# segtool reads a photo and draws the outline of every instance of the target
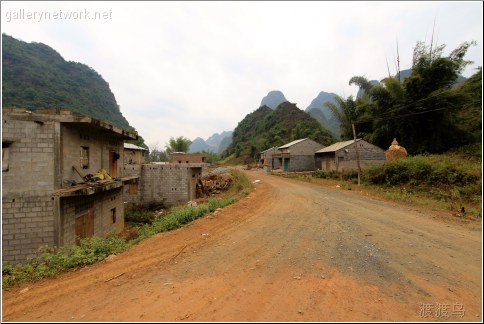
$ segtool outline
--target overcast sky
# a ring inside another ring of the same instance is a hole
[[[356,94],[358,88],[347,84],[352,76],[363,75],[370,79],[381,79],[388,75],[386,61],[394,74],[398,38],[401,69],[410,68],[412,61],[412,51],[417,41],[430,41],[435,24],[434,38],[440,44],[446,44],[445,55],[465,41],[475,40],[479,45],[469,48],[466,58],[475,62],[462,73],[467,77],[473,74],[477,66],[482,66],[483,2],[413,2],[287,2],[192,2],[9,2],[1,1],[1,22],[2,32],[27,42],[40,42],[51,46],[67,60],[84,63],[97,71],[108,82],[124,116],[134,126],[150,148],[164,148],[170,137],[207,138],[214,133],[234,129],[245,116],[259,107],[262,98],[271,90],[281,90],[288,100],[304,110],[321,91],[332,92],[345,97]]]

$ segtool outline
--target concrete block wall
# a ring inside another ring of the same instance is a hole
[[[207,156],[205,154],[197,153],[172,153],[171,156],[170,163],[180,163],[178,164],[187,163],[204,163],[206,159]]]
[[[291,155],[291,159],[293,155],[314,155],[315,152],[325,147],[325,146],[310,139],[305,140],[295,144],[288,148]]]
[[[13,264],[24,261],[27,257],[36,257],[39,247],[54,244],[54,204],[51,194],[55,183],[54,166],[55,161],[54,148],[55,122],[36,122],[32,120],[15,120],[10,118],[8,114],[4,114],[2,120],[2,141],[4,150],[3,159],[4,170],[2,172],[2,261],[6,264]]]
[[[276,148],[272,148],[261,154],[261,160],[264,160],[264,164],[266,167],[267,165],[269,170],[280,168],[281,166],[279,159],[273,157],[274,154],[278,154],[279,152]]]
[[[75,222],[76,218],[84,214],[76,214],[76,206],[89,204],[93,210],[94,218],[94,232],[93,236],[104,237],[112,233],[119,233],[124,227],[124,204],[122,188],[112,190],[88,196],[76,197],[65,197],[61,198],[60,206],[63,216],[61,227],[63,234],[63,239],[59,245],[72,245],[76,243]],[[114,207],[116,210],[116,222],[113,224],[111,211]]]
[[[190,201],[193,190],[192,186],[202,174],[202,166],[198,167],[194,167],[188,164],[142,164],[139,169],[133,166],[127,165],[125,169],[125,174],[139,177],[137,192],[131,192],[128,185],[124,190],[124,200],[128,203],[130,207],[136,205],[146,206],[151,205],[162,205],[166,207],[170,207]]]
[[[380,160],[385,161],[385,151],[382,149],[372,144],[365,141],[359,141],[356,143],[358,146],[358,151],[360,160]],[[356,160],[356,152],[355,145],[351,144],[344,148],[337,151],[336,154],[339,157],[343,157],[345,161],[350,160]],[[346,153],[345,148],[347,151]]]
[[[30,257],[32,258],[36,256],[40,247],[48,245],[53,247],[54,243],[54,202],[50,193],[42,195],[40,193],[28,192],[23,195],[16,193],[3,193],[2,198],[2,262],[6,264],[15,264],[23,261]]]
[[[147,164],[142,166],[139,190],[140,197],[139,201],[141,205],[150,204],[162,204],[166,207],[170,207],[182,202],[185,202],[189,200],[189,168],[177,165],[155,165]]]
[[[32,188],[38,191],[51,190],[54,188],[54,144],[55,122],[37,123],[33,121],[19,120],[11,120],[7,114],[3,117],[2,134],[2,139],[3,149],[9,151],[1,163],[8,164],[8,170],[2,171],[2,192],[12,193],[15,192],[23,192]]]
[[[315,155],[291,155],[290,158],[288,171],[312,171],[316,169],[315,159]]]
[[[136,176],[140,176],[141,172],[141,164],[125,164],[123,170],[123,174],[125,177]]]
[[[123,154],[124,156],[124,162],[125,164],[134,165],[139,165],[143,163],[145,163],[145,152],[147,151],[141,150],[130,149],[124,148]]]
[[[138,179],[138,182],[134,184],[125,185],[123,189],[123,198],[126,206],[130,208],[138,205],[138,202],[140,199],[139,189],[140,185],[140,179]],[[125,164],[124,166],[123,173],[125,177],[135,176],[140,177],[141,175],[141,164]]]
[[[358,170],[357,161],[355,160],[343,160],[338,163],[338,172],[342,172],[350,170]],[[383,160],[360,160],[360,167],[363,171],[375,165],[382,165],[386,162]]]

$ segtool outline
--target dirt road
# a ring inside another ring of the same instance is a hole
[[[154,236],[131,249],[104,262],[48,280],[29,284],[3,291],[2,321],[125,321],[129,322],[152,321],[474,321],[482,322],[482,233],[480,223],[470,225],[438,220],[438,216],[335,188],[329,188],[249,171],[250,178],[262,180],[248,197],[216,214],[202,218],[179,230]]]

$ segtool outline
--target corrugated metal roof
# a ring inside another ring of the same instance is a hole
[[[148,149],[129,143],[124,143],[124,148],[129,149],[142,150],[146,150]]]
[[[303,138],[305,139],[301,139],[293,141],[282,146],[278,147],[278,149],[287,148],[296,144],[303,141],[309,139],[307,138]]]
[[[316,152],[316,153],[333,152],[337,151],[341,149],[354,143],[354,140],[347,140],[349,141],[338,142],[322,149],[317,151]],[[357,139],[357,141],[360,141],[362,139]]]
[[[274,149],[276,149],[276,147],[272,147],[264,151],[259,152],[261,153],[264,153]]]

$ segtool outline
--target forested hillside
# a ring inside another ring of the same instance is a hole
[[[2,33],[2,56],[3,60],[2,69],[2,107],[18,107],[33,110],[40,108],[66,108],[77,113],[87,115],[113,124],[125,129],[129,129],[129,123],[122,114],[108,83],[94,70],[86,65],[81,63],[65,61],[62,56],[50,47],[41,43],[27,43]]]
[[[233,133],[233,139],[231,144],[224,153],[226,157],[231,155],[235,158],[240,158],[244,160],[254,159],[258,156],[259,152],[274,146],[280,146],[294,140],[308,137],[324,145],[328,145],[335,142],[335,139],[329,130],[325,128],[316,120],[293,104],[288,102],[283,102],[274,110],[266,106],[263,106],[249,114],[238,124]]]

